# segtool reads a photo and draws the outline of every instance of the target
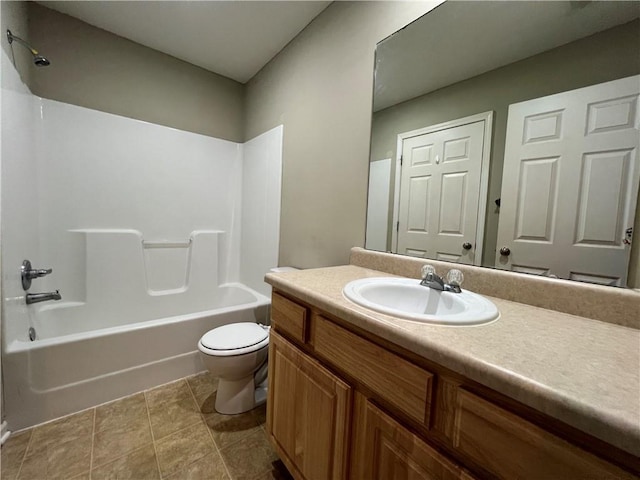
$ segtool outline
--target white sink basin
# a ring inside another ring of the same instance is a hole
[[[349,300],[363,307],[386,314],[403,318],[432,324],[447,325],[477,325],[491,322],[499,318],[499,312],[496,306],[489,300],[477,294],[464,290],[460,293],[446,292],[439,291],[420,285],[420,281],[415,279],[388,277],[376,277],[357,280],[348,283],[343,290],[344,296]]]

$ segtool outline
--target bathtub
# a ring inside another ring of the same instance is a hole
[[[37,305],[31,317],[31,326],[36,330],[36,339],[32,341],[21,339],[11,341],[5,347],[2,366],[4,376],[5,400],[8,423],[14,431],[106,402],[204,370],[197,352],[197,341],[207,330],[233,322],[252,322],[267,323],[269,316],[270,299],[240,284],[228,284],[218,287],[209,297],[209,305],[199,301],[191,307],[167,298],[157,298],[150,308],[130,309],[125,315],[116,304],[110,309],[92,307],[91,303],[60,302]]]

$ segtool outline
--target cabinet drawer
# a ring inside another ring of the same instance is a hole
[[[457,395],[454,437],[454,447],[500,478],[538,479],[545,478],[580,479],[608,479],[635,478],[629,474],[517,416],[460,388]]]
[[[381,398],[421,424],[429,427],[430,408],[432,393],[433,375],[399,356],[351,332],[320,316],[314,318],[314,326],[313,339],[315,352],[359,382],[365,385]]]
[[[272,303],[271,312],[272,320],[276,329],[287,333],[294,339],[304,343],[307,339],[308,309],[298,304],[275,292],[272,293]]]

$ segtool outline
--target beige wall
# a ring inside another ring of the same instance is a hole
[[[30,1],[28,5],[29,31],[29,42],[51,61],[51,66],[32,70],[29,85],[33,93],[43,97],[89,108],[233,141],[243,141],[244,113],[244,85],[146,47]]]
[[[490,172],[490,180],[485,231],[483,265],[494,265],[498,220],[498,211],[494,202],[501,195],[501,181],[508,108],[509,104],[629,76],[640,73],[640,57],[637,52],[640,41],[640,19],[529,58],[375,113],[373,117],[371,153],[371,161],[387,158],[396,158],[397,134],[491,110],[495,111]]]
[[[284,123],[282,207],[280,241],[280,264],[307,268],[348,263],[349,248],[364,245],[369,145],[372,102],[374,54],[376,43],[432,8],[438,2],[335,2],[322,13],[272,61],[247,84],[245,138],[249,138],[279,124]]]

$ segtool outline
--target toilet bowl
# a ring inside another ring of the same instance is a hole
[[[236,414],[248,411],[266,402],[267,355],[269,340],[269,327],[253,323],[234,323],[213,329],[204,334],[197,344],[203,363],[212,375],[219,378],[215,404],[215,411],[224,414]]]

